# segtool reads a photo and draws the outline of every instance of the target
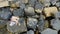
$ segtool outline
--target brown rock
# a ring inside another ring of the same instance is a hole
[[[53,14],[59,11],[57,9],[56,7],[47,7],[49,8],[44,8],[44,13],[45,13],[47,17],[51,16],[51,12]]]

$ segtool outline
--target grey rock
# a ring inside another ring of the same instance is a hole
[[[9,21],[7,24],[7,28],[9,32],[18,33],[24,32],[27,31],[26,24],[25,23],[25,19],[24,18],[20,18],[18,22],[19,22],[17,25],[13,23],[14,25],[11,26]]]
[[[38,23],[37,19],[28,17],[27,20],[27,26],[30,28],[35,29],[37,25],[37,21]]]
[[[39,20],[37,25],[39,32],[43,31],[44,29],[45,20],[44,19],[42,15],[40,15]]]
[[[28,32],[27,30],[27,34],[34,34],[34,31],[33,30],[29,30]]]
[[[24,16],[24,10],[22,9],[17,9],[13,11],[13,15],[16,16]]]
[[[54,5],[55,5],[58,0],[50,0],[51,4]]]
[[[53,15],[55,15],[55,18],[60,18],[60,12],[57,12]]]
[[[54,29],[59,30],[60,30],[60,25],[59,27],[60,23],[60,20],[58,19],[55,19],[51,20],[51,25],[52,25]]]
[[[42,34],[57,34],[59,33],[55,30],[53,30],[49,28],[45,29],[45,30],[40,33]]]
[[[20,7],[21,9],[25,9],[25,4],[21,4]]]
[[[58,7],[60,7],[60,2],[57,2],[56,5]]]
[[[29,0],[29,6],[30,4],[33,8],[35,4],[35,3],[37,0]]]
[[[36,2],[35,9],[36,12],[39,13],[40,13],[40,10],[42,12],[44,6],[42,6],[44,5],[38,2]]]
[[[0,13],[0,18],[3,19],[10,19],[10,18],[12,14],[8,8],[7,9],[5,8],[4,7]]]
[[[34,8],[32,7],[27,7],[23,10],[25,10],[25,14],[28,16],[32,16],[35,15]]]
[[[4,28],[6,25],[6,23],[9,22],[5,20],[4,22],[4,20],[0,20],[0,28]]]

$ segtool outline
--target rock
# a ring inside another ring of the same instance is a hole
[[[45,22],[43,15],[40,15],[39,20],[37,25],[39,32],[42,32],[44,30],[44,26]]]
[[[51,4],[54,5],[55,5],[57,1],[60,1],[58,0],[50,0]]]
[[[57,34],[59,33],[55,30],[53,30],[49,28],[45,29],[45,30],[40,33],[42,34]]]
[[[50,6],[51,4],[50,5],[50,0],[37,0],[45,6]]]
[[[47,7],[49,8],[44,8],[44,12],[46,15],[46,17],[52,16],[50,15],[53,14],[59,11],[58,10],[56,7]]]
[[[37,2],[35,6],[35,10],[37,13],[41,13],[43,9],[44,6],[40,3]]]
[[[9,32],[15,33],[19,33],[27,31],[26,24],[25,23],[25,19],[23,18],[19,18],[18,20],[18,17],[14,17],[15,18],[12,22],[12,19],[11,21],[7,23],[7,28]],[[12,18],[13,20],[13,16]]]
[[[27,30],[27,34],[34,34],[34,31],[33,30],[29,30],[28,32]]]
[[[25,14],[28,16],[32,16],[35,15],[34,8],[32,7],[28,7],[23,10],[25,10]]]
[[[10,8],[2,8],[2,11],[0,11],[0,18],[3,19],[7,19],[5,20],[11,19],[9,18],[13,15],[12,14],[9,9]]]
[[[55,15],[55,18],[60,18],[60,12],[57,12],[53,15]]]
[[[30,28],[35,29],[37,25],[37,21],[38,23],[37,19],[28,17],[27,20],[27,27]]]
[[[37,0],[29,0],[29,6],[30,4],[33,8],[35,4],[35,3]]]
[[[20,4],[20,8],[23,9],[25,9],[25,4]]]
[[[9,6],[9,2],[7,1],[2,1],[4,2],[0,2],[0,7],[4,7]]]
[[[60,30],[60,25],[59,27],[60,23],[60,20],[58,19],[54,19],[50,21],[52,22],[51,23],[52,27],[58,31]]]
[[[56,5],[58,7],[60,7],[60,2],[57,2]]]
[[[24,10],[20,8],[21,9],[17,9],[13,11],[13,15],[16,16],[24,16]]]
[[[0,20],[0,28],[3,28],[7,25],[5,24],[9,21],[4,20]]]

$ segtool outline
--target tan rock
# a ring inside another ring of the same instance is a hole
[[[2,7],[9,6],[9,2],[7,1],[2,1],[4,2],[0,2],[0,7]]]
[[[49,8],[44,8],[44,13],[45,13],[47,17],[51,16],[51,14],[53,14],[59,11],[57,9],[56,7],[47,7]]]

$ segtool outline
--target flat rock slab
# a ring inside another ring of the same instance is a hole
[[[40,33],[42,34],[57,34],[59,33],[55,30],[53,30],[49,28],[45,29],[45,30]]]
[[[57,12],[58,12],[58,11],[57,7],[47,7],[49,8],[44,8],[44,13],[45,13],[47,17],[51,16],[51,12],[53,14]]]

